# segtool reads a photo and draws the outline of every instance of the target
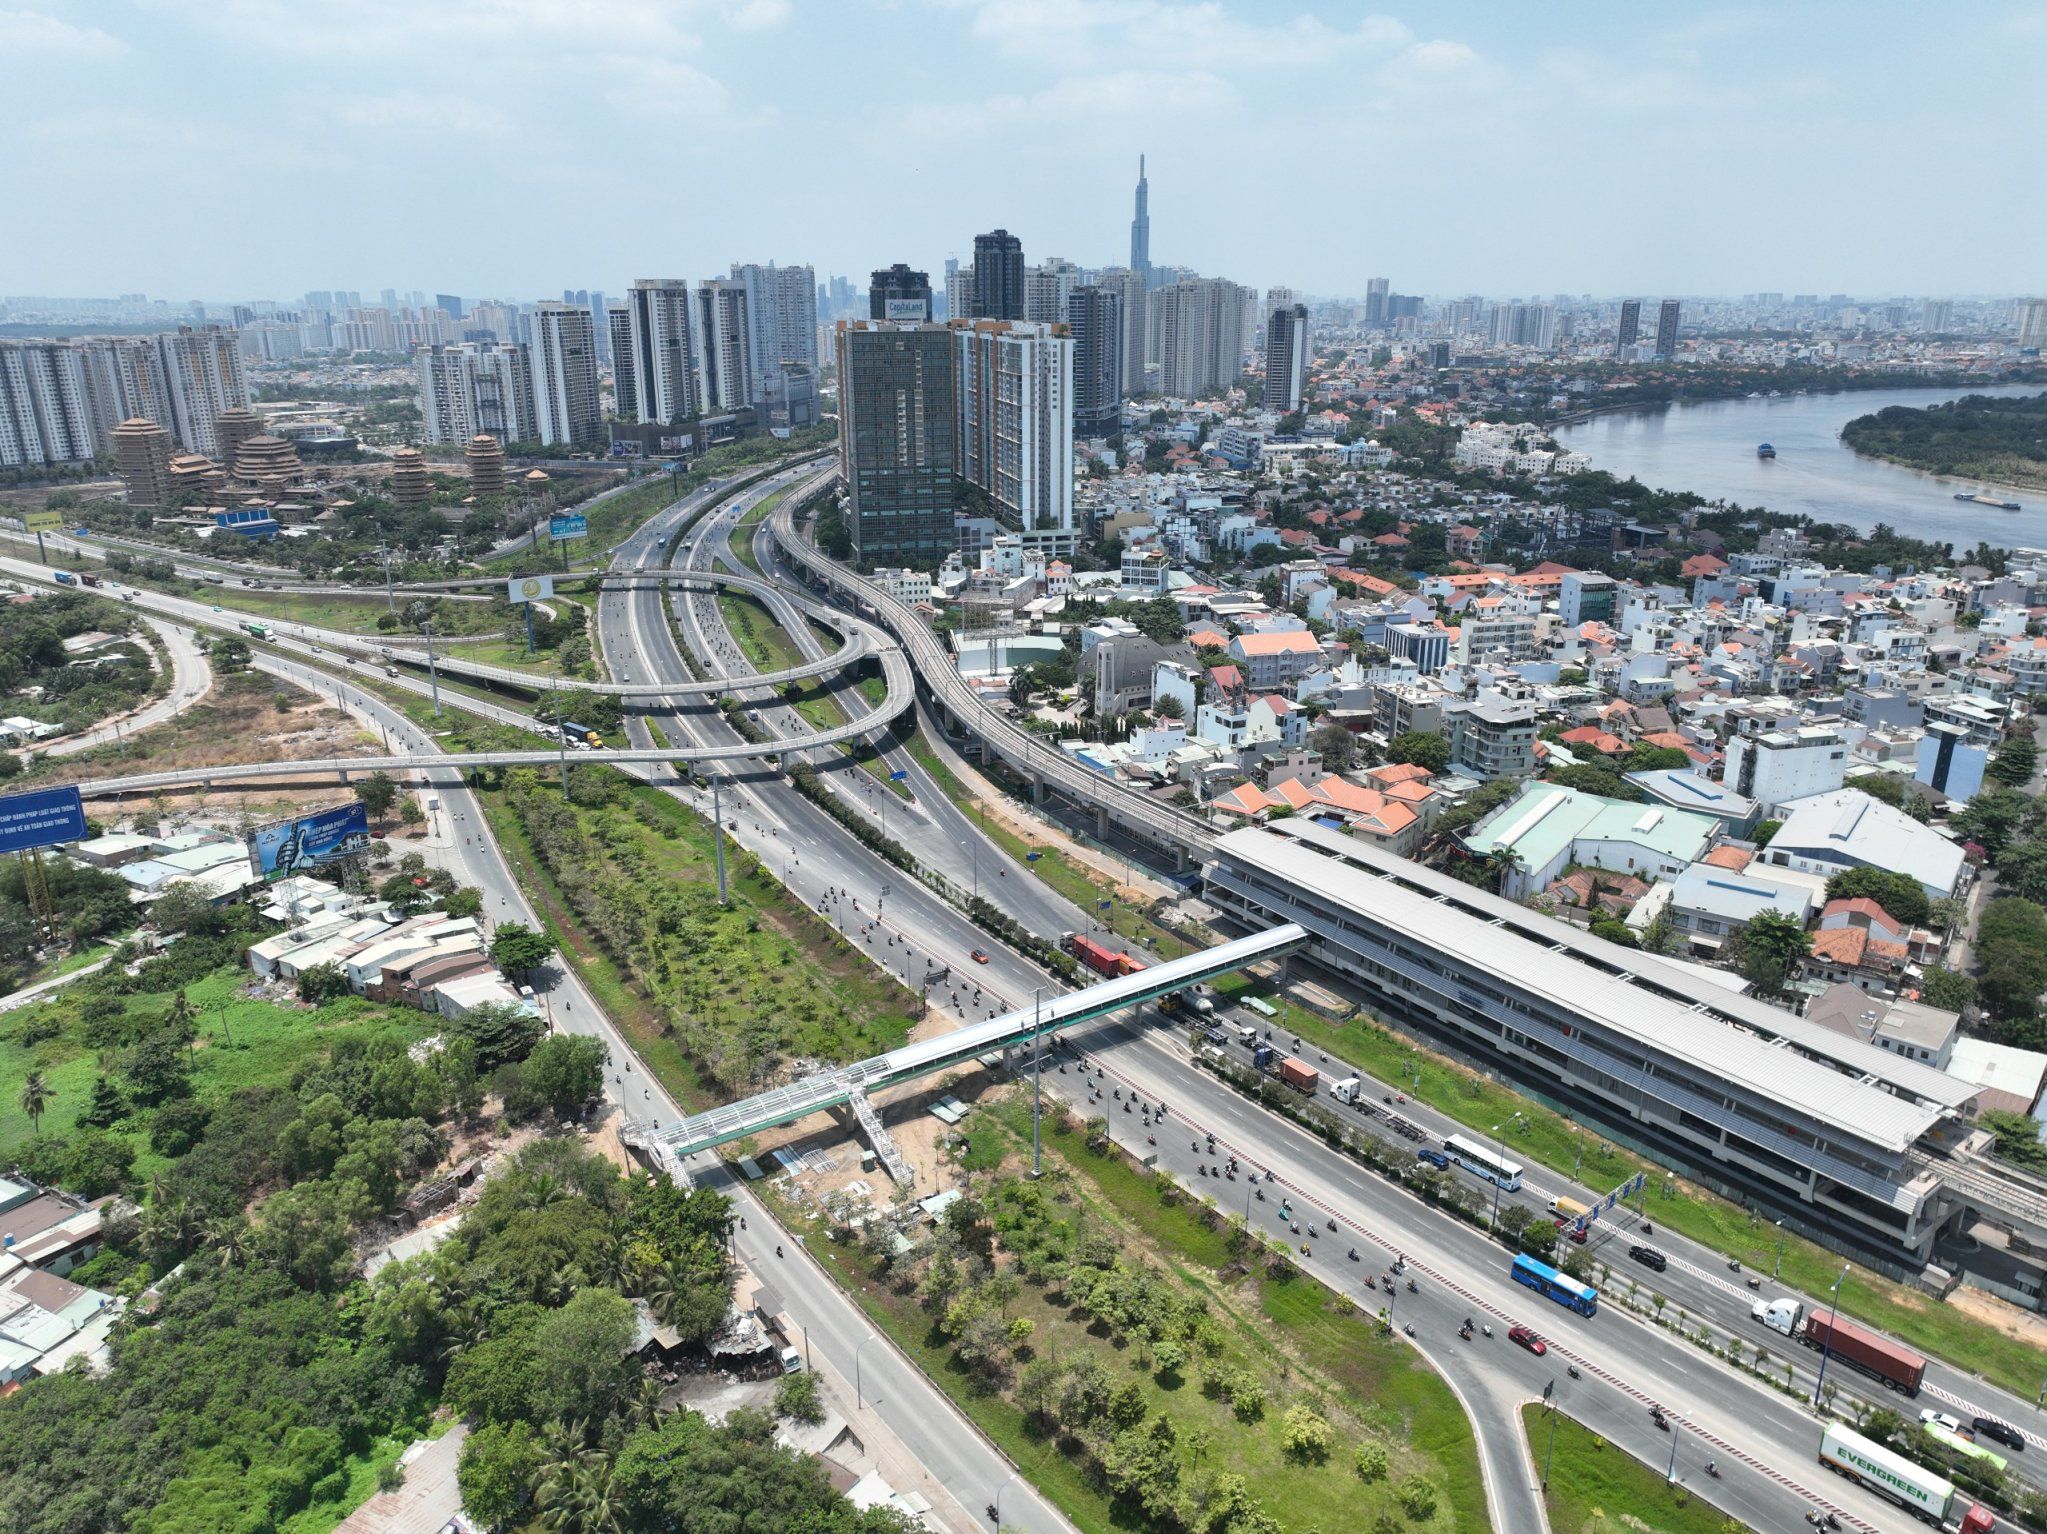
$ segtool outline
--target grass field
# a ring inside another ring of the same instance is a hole
[[[1545,1502],[1552,1534],[1750,1534],[1749,1526],[1725,1514],[1683,1488],[1671,1488],[1660,1473],[1607,1442],[1561,1412],[1555,1418],[1554,1450]],[[1521,1411],[1535,1466],[1542,1467],[1550,1439],[1551,1420],[1539,1404],[1528,1404]]]
[[[1448,1387],[1408,1350],[1381,1333],[1376,1323],[1308,1279],[1267,1277],[1237,1265],[1225,1230],[1210,1228],[1200,1206],[1118,1157],[1087,1152],[1077,1129],[1061,1123],[1046,1135],[1046,1168],[1053,1215],[1078,1237],[1106,1235],[1123,1259],[1209,1318],[1214,1355],[1176,1370],[1161,1367],[1142,1338],[1089,1318],[1059,1283],[1020,1283],[1004,1307],[1005,1318],[1033,1323],[1020,1362],[1092,1355],[1106,1365],[1110,1384],[1172,1427],[1180,1485],[1192,1489],[1214,1475],[1243,1476],[1249,1496],[1286,1530],[1375,1528],[1382,1513],[1401,1531],[1481,1531],[1489,1527],[1471,1430]],[[818,1251],[875,1321],[924,1367],[1080,1529],[1094,1533],[1151,1526],[1095,1482],[1075,1441],[1035,1424],[1017,1400],[1016,1373],[994,1385],[969,1369],[911,1292],[876,1278],[857,1249],[820,1241]],[[990,1194],[988,1167],[1013,1180],[1029,1165],[1028,1107],[1019,1095],[970,1117],[964,1165],[983,1168],[979,1191]],[[1333,1431],[1328,1456],[1288,1454],[1279,1425],[1298,1406],[1318,1414]],[[1198,1381],[1211,1371],[1251,1381],[1266,1395],[1263,1413],[1248,1419]],[[1421,1477],[1436,1490],[1435,1507],[1418,1519],[1402,1511],[1396,1496],[1409,1477]],[[1357,1446],[1369,1437],[1388,1450],[1386,1474],[1368,1482],[1353,1467]]]

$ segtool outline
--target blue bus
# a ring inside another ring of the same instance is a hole
[[[1587,1317],[1594,1316],[1597,1306],[1597,1291],[1550,1266],[1522,1253],[1514,1258],[1511,1273],[1514,1280]]]

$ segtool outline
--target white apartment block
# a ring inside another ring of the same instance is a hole
[[[112,400],[101,401],[84,350],[64,343],[0,343],[0,467],[36,467],[91,461],[114,426]]]
[[[1766,815],[1774,815],[1789,801],[1841,789],[1846,772],[1847,746],[1838,733],[1829,727],[1812,726],[1748,735],[1736,735],[1728,744],[1723,777],[1726,787],[1759,803]]]
[[[698,351],[697,390],[699,410],[705,414],[733,411],[753,403],[754,392],[746,288],[741,281],[713,279],[698,283],[696,321]]]
[[[611,317],[616,401],[619,413],[645,423],[669,424],[687,420],[698,414],[696,359],[688,284],[680,279],[640,279],[630,283],[623,311],[626,332],[621,339],[616,310]]]
[[[809,265],[783,266],[733,263],[730,275],[745,288],[749,331],[749,349],[757,387],[762,376],[793,363],[816,370],[819,364],[815,273]]]
[[[597,446],[603,438],[603,420],[599,401],[593,315],[586,306],[546,301],[533,308],[531,353],[534,408],[538,439],[545,444]]]
[[[527,347],[487,342],[426,346],[415,354],[424,437],[428,443],[464,445],[476,434],[489,434],[504,443],[538,440],[531,362]]]
[[[1043,323],[982,320],[955,324],[958,473],[988,494],[1001,521],[1021,531],[1074,528],[1072,407],[1074,344],[1061,327]]]

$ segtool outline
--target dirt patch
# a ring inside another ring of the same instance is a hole
[[[2047,1318],[2037,1313],[2022,1310],[1986,1292],[1965,1284],[1955,1289],[1945,1303],[1973,1319],[1993,1327],[2014,1340],[2036,1348],[2047,1348]]]

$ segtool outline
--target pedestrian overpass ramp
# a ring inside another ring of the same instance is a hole
[[[989,1053],[1159,998],[1301,947],[1310,939],[1305,927],[1287,924],[1043,1000],[939,1036],[907,1044],[884,1055],[810,1076],[756,1096],[690,1117],[661,1136],[676,1157],[683,1157],[853,1101],[854,1097],[976,1060]]]

